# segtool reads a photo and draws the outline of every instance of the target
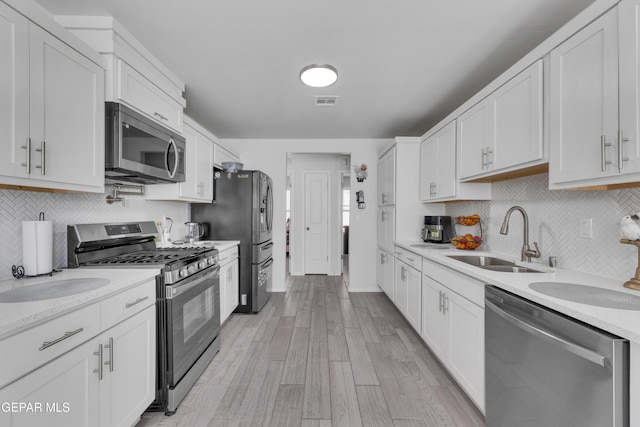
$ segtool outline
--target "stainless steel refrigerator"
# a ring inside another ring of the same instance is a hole
[[[235,173],[217,173],[214,180],[215,196],[212,204],[191,204],[191,220],[203,224],[205,229],[204,240],[239,240],[239,291],[240,299],[238,307],[234,312],[247,313],[258,313],[269,299],[272,279],[272,253],[273,195],[271,178],[261,171],[242,171]]]

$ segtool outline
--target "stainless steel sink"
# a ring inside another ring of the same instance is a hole
[[[6,291],[0,293],[0,303],[15,303],[39,301],[64,297],[90,291],[108,285],[112,281],[102,278],[80,278],[76,279],[68,279],[45,282],[33,285],[23,286],[22,287]]]
[[[527,273],[541,273],[542,271],[537,270],[526,267],[519,266],[513,265],[514,266],[508,265],[489,265],[485,266],[479,266],[479,268],[484,268],[482,269],[501,272]]]
[[[526,267],[516,265],[514,262],[490,256],[478,255],[448,255],[449,258],[460,261],[473,266],[487,270],[501,272],[524,273],[541,273],[542,271]]]

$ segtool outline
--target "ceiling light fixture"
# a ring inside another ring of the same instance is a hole
[[[336,68],[330,65],[322,64],[313,64],[303,68],[300,73],[300,80],[306,85],[312,87],[326,87],[334,84],[337,80],[338,76]]]

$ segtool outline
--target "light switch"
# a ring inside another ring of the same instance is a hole
[[[593,219],[591,218],[581,218],[579,222],[579,237],[581,238],[588,239],[592,239],[593,237]]]

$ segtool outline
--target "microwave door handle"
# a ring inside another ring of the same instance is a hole
[[[179,154],[177,145],[174,140],[175,139],[170,139],[167,145],[165,153],[165,162],[166,170],[168,173],[170,178],[174,178],[178,168],[179,158]],[[169,165],[169,154],[171,150],[172,145],[175,152],[175,159],[172,171]]]

